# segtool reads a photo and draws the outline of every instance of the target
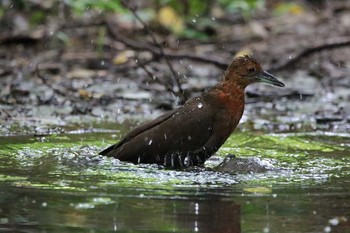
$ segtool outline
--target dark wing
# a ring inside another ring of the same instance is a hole
[[[128,134],[118,143],[101,152],[100,154],[117,158],[123,161],[129,161],[135,163],[157,163],[164,164],[164,158],[167,159],[166,156],[174,156],[183,158],[193,152],[201,149],[211,137],[213,128],[214,120],[216,113],[212,105],[200,97],[186,101],[185,105],[166,113],[158,118],[150,122],[140,126],[133,130]]]
[[[115,157],[116,155],[115,150],[117,149],[123,144],[127,142],[138,135],[144,132],[157,125],[161,124],[161,123],[169,118],[173,115],[174,115],[177,109],[173,109],[173,110],[167,112],[155,119],[149,122],[143,124],[137,127],[131,131],[122,139],[117,143],[107,148],[98,154],[110,157]]]

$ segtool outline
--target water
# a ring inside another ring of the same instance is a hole
[[[183,170],[167,170],[154,165],[135,165],[96,155],[100,150],[116,141],[114,133],[95,132],[91,133],[82,130],[69,134],[55,135],[38,138],[31,136],[0,137],[0,232],[7,232],[200,232],[350,232],[350,155],[350,135],[319,132],[280,134],[251,134],[240,132],[235,133],[212,159],[208,162],[207,167],[214,167],[222,161],[224,154],[233,153],[240,157],[257,157],[263,160],[273,160],[277,169],[262,173],[250,173],[240,174],[215,172],[209,169]]]

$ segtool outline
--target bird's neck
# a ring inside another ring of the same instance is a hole
[[[229,105],[242,106],[244,109],[244,104],[245,102],[244,97],[244,93],[245,87],[234,82],[230,81],[225,81],[221,83],[217,86],[217,88],[219,101],[220,101]]]

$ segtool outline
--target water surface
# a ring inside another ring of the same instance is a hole
[[[221,162],[226,154],[233,153],[240,157],[257,157],[272,164],[276,169],[268,172],[239,174],[217,172],[210,169],[182,170],[171,170],[152,165],[135,165],[96,155],[100,150],[118,140],[120,132],[100,132],[96,130],[92,132],[82,130],[69,133],[43,137],[25,136],[0,137],[0,231],[9,232],[194,232],[350,232],[350,134],[334,134],[322,132],[274,134],[255,134],[240,132],[233,134],[217,154],[207,164],[208,169],[214,167]]]

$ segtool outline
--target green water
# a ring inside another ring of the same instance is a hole
[[[261,134],[235,133],[212,159],[208,162],[207,167],[215,167],[227,153],[233,153],[240,157],[258,157],[265,161],[271,162],[276,169],[265,173],[247,174],[222,173],[210,170],[182,171],[164,169],[153,165],[136,165],[120,162],[112,158],[106,158],[96,155],[100,150],[117,141],[120,136],[119,132],[97,132],[73,131],[69,133],[44,137],[24,136],[0,137],[0,232],[223,232],[350,232],[350,134],[334,134],[322,132],[279,134]]]

